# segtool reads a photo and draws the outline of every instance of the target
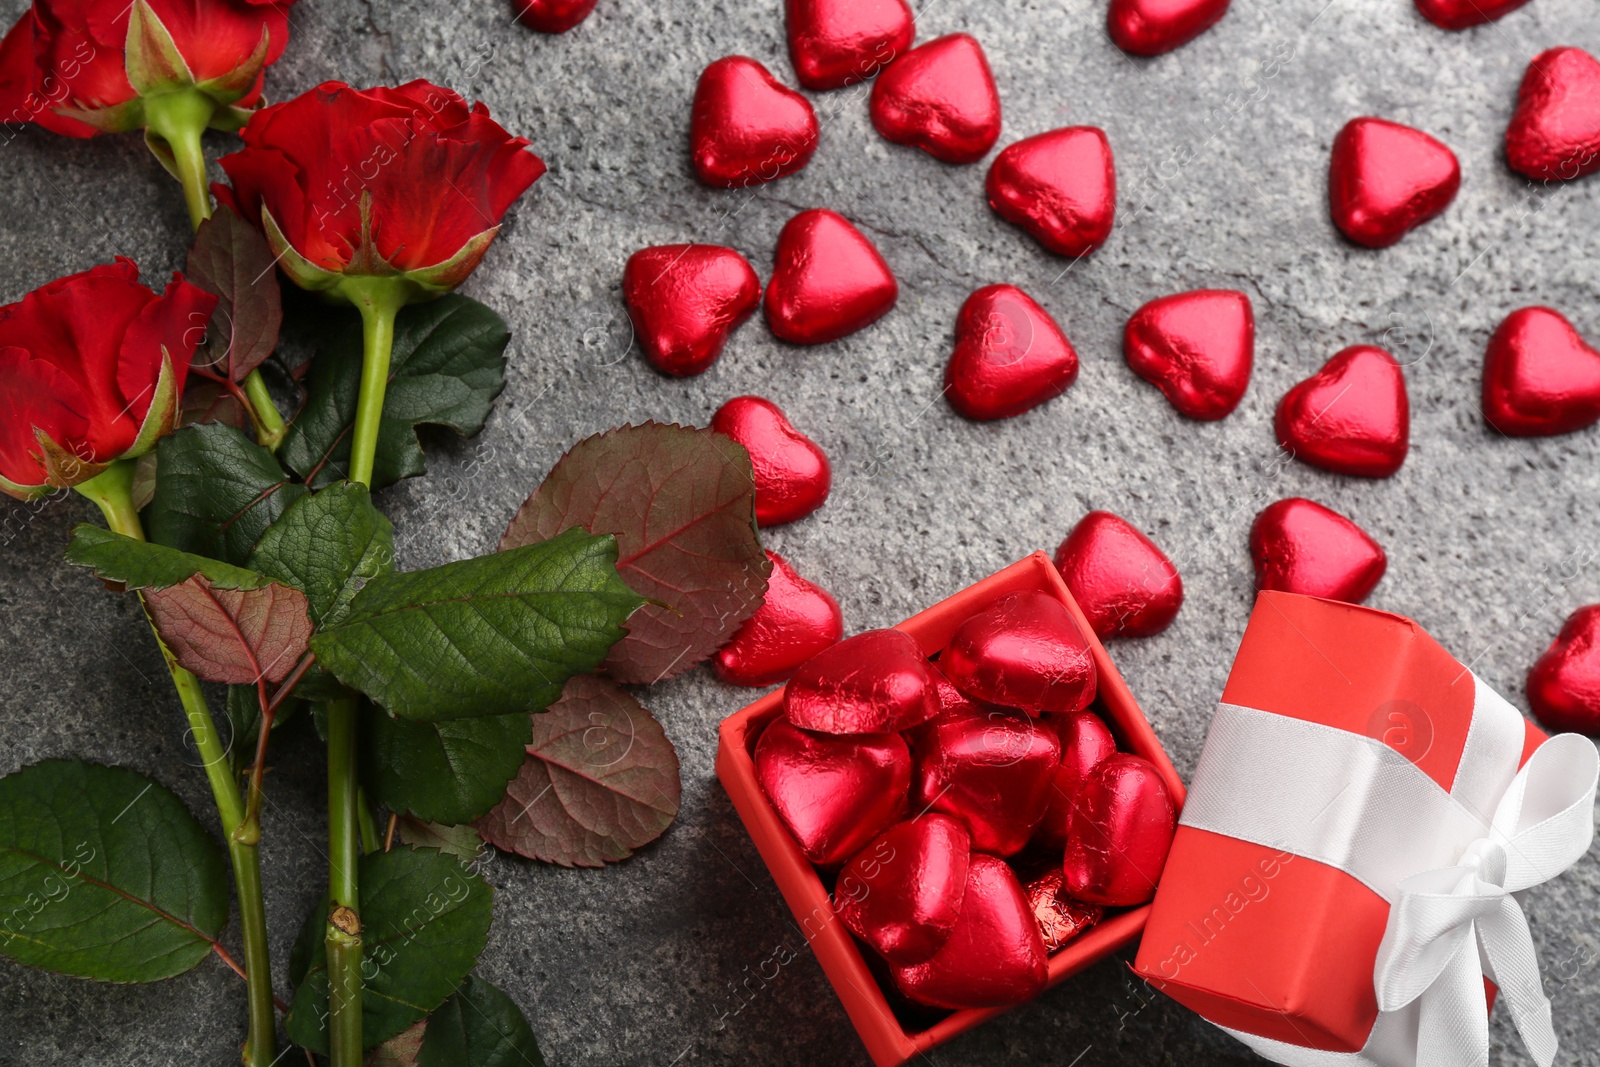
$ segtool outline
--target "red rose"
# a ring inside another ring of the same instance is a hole
[[[138,267],[121,256],[116,262],[56,280],[0,310],[0,490],[24,500],[54,487],[76,485],[99,473],[112,460],[141,455],[172,428],[193,354],[218,299],[176,275],[161,296],[138,282]]]
[[[179,94],[197,101],[201,124],[234,130],[259,100],[264,68],[278,58],[287,43],[289,0],[267,3],[230,0],[36,0],[0,43],[0,122],[32,122],[58,133],[83,137],[156,125],[148,115],[151,99]]]
[[[481,102],[470,106],[455,92],[419,80],[399,87],[358,90],[330,81],[292,100],[259,110],[241,132],[246,148],[220,159],[233,187],[213,186],[217,199],[263,227],[283,270],[300,286],[314,290],[337,289],[348,276],[394,277],[407,283],[408,299],[454,288],[475,268],[492,240],[507,209],[546,169],[525,138],[514,137],[492,120]]]

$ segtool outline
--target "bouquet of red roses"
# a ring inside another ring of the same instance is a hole
[[[76,527],[67,559],[139,598],[168,667],[215,803],[227,856],[174,794],[132,770],[50,759],[0,779],[0,955],[61,973],[115,982],[155,982],[217,956],[247,982],[246,1064],[277,1064],[280,1021],[292,1042],[340,1067],[359,1067],[378,1046],[420,1062],[483,1063],[486,1047],[542,1063],[530,1026],[508,996],[470,973],[488,938],[492,890],[475,868],[484,843],[571,867],[618,861],[665,830],[679,806],[678,760],[662,729],[618,682],[649,683],[704,661],[760,605],[771,565],[757,541],[751,459],[737,443],[708,431],[651,424],[601,434],[574,447],[521,509],[497,553],[416,572],[397,572],[392,528],[371,492],[425,469],[416,427],[436,424],[475,435],[503,386],[509,330],[495,311],[454,292],[486,255],[507,212],[546,167],[479,104],[426,81],[362,90],[332,81],[281,104],[262,106],[262,74],[287,43],[289,4],[222,0],[37,0],[0,45],[0,119],[78,137],[142,129],[155,156],[180,180],[197,234],[183,273],[156,292],[125,257],[49,282],[0,312],[0,491],[25,502],[70,488],[97,505],[105,524]],[[311,719],[328,747],[328,889],[296,940],[289,997],[274,995],[259,857],[267,764],[275,728],[295,714]],[[290,368],[276,352],[285,311],[277,272],[331,307],[301,310],[318,335],[314,358]],[[244,147],[220,160],[228,184],[208,185],[201,133],[238,130]],[[647,515],[677,517],[698,551],[647,528]],[[238,919],[237,952],[227,936],[230,865]]]

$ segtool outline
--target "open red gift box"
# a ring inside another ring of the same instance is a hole
[[[910,1029],[895,1012],[852,935],[838,922],[822,877],[803,854],[763,792],[755,774],[753,752],[763,729],[783,713],[781,688],[722,721],[715,771],[876,1065],[893,1067],[1009,1009],[1003,1008],[953,1011],[924,1029]],[[913,638],[926,656],[941,651],[960,624],[1004,595],[1023,590],[1040,590],[1064,603],[1088,638],[1098,674],[1098,691],[1093,705],[1116,737],[1119,749],[1149,759],[1158,769],[1180,809],[1185,796],[1184,787],[1161,744],[1048,556],[1037,552],[895,626]],[[1047,965],[1050,987],[1138,939],[1147,921],[1148,905],[1111,914],[1052,954]]]

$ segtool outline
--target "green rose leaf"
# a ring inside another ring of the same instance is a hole
[[[161,589],[177,585],[196,575],[202,575],[215,588],[238,590],[260,589],[272,580],[265,574],[164,546],[139,540],[90,524],[76,526],[65,556],[69,563],[90,568],[102,580],[120,583],[127,589]]]
[[[250,559],[253,566],[306,592],[313,621],[319,627],[338,622],[366,582],[394,568],[393,526],[371,503],[370,492],[358,483],[336,482],[293,503],[262,537]],[[334,699],[350,692],[315,661],[296,687],[295,694],[310,699]]]
[[[446,1001],[466,977],[486,945],[492,910],[492,889],[456,860],[439,852],[399,846],[388,852],[376,852],[362,857],[359,876],[363,949],[363,1040],[369,1049],[404,1031]],[[327,1053],[328,984],[324,939],[328,908],[325,901],[307,918],[291,958],[291,979],[298,984],[284,1025],[293,1042],[316,1053]]]
[[[630,857],[635,849],[658,838],[673,821],[681,801],[680,765],[675,751],[659,723],[621,687],[604,678],[581,674],[571,679],[561,700],[543,715],[533,716],[533,736],[523,768],[499,805],[477,823],[485,839],[500,848],[563,866],[596,867]]]
[[[217,423],[186,427],[162,439],[157,447],[157,477],[153,497],[143,517],[151,542],[244,566],[258,540],[289,506],[308,493],[305,487],[291,481],[272,453],[229,425]]]
[[[119,982],[151,982],[186,972],[205,958],[226,923],[229,905],[226,866],[220,849],[174,794],[135,771],[75,761],[47,760],[0,778],[0,952],[26,965],[80,977]]]
[[[531,730],[530,716],[525,712],[436,722],[414,722],[396,719],[376,708],[367,712],[362,730],[362,777],[371,798],[397,812],[431,822],[450,824],[468,823],[495,807],[522,765]]]
[[[722,647],[763,602],[771,566],[760,545],[754,517],[754,485],[751,461],[744,447],[713,431],[652,423],[614,429],[579,442],[563,457],[517,513],[501,542],[502,549],[528,544],[576,525],[594,534],[614,534],[618,544],[618,571],[629,586],[652,602],[628,621],[628,636],[616,645],[606,660],[606,670],[620,682],[648,684],[683,673]]]
[[[339,621],[365,583],[394,569],[395,529],[373,504],[373,493],[352,482],[336,482],[296,501],[264,533],[250,557],[250,565],[305,592],[310,601],[310,616],[317,628]],[[350,691],[314,660],[293,691],[306,699],[334,699]]]
[[[226,205],[219,205],[214,215],[202,223],[187,256],[186,277],[192,283],[220,298],[206,330],[213,371],[237,383],[263,362],[276,349],[282,320],[281,298],[273,254],[263,234]]]
[[[343,683],[362,692],[399,718],[432,721],[539,711],[558,699],[568,677],[595,669],[622,634],[622,623],[643,601],[617,577],[615,539],[571,530],[555,538],[525,547],[416,572],[382,575],[364,585],[339,623],[313,637],[311,646],[319,661]]]
[[[312,619],[320,626],[335,624],[347,611],[351,602],[368,581],[392,570],[394,558],[393,528],[389,520],[374,508],[367,487],[341,481],[294,502],[262,536],[251,557],[251,564],[262,572],[304,591],[309,599]]]
[[[521,1010],[507,994],[481,978],[469,976],[452,996],[424,1022],[412,1026],[379,1046],[368,1058],[365,1067],[544,1067],[545,1063],[532,1030]]]
[[[225,712],[230,729],[227,750],[230,764],[237,774],[252,765],[260,726],[260,705],[257,687],[253,685],[229,685],[225,705]],[[291,700],[280,711],[274,722],[274,729],[287,716],[283,714]]]
[[[425,457],[415,431],[419,425],[441,425],[469,437],[482,430],[493,400],[504,387],[505,350],[511,335],[503,319],[488,307],[456,293],[405,308],[397,315],[389,378],[373,468],[373,489],[425,472]],[[291,427],[279,452],[285,462],[313,486],[321,486],[346,476],[363,359],[360,322],[354,315],[343,315],[313,359],[306,405]]]
[[[455,993],[429,1018],[416,1062],[417,1067],[544,1067],[545,1063],[531,1027],[520,1009],[508,995],[488,982],[469,975]]]

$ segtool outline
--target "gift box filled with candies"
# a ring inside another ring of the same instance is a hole
[[[812,658],[780,689],[723,721],[716,771],[875,1063],[898,1064],[1054,985],[1139,937],[1164,863],[1185,791],[1154,733],[1048,557],[1036,553],[890,629],[857,634]]]

